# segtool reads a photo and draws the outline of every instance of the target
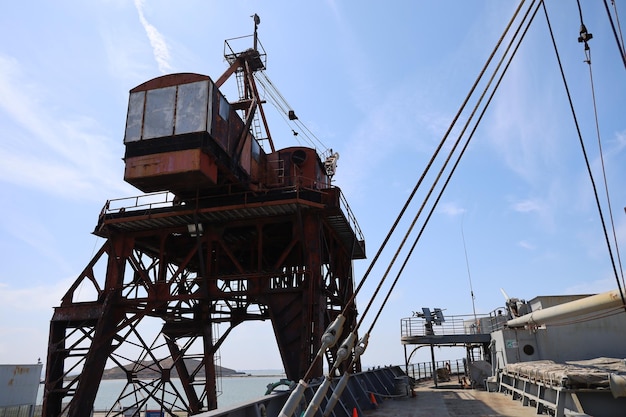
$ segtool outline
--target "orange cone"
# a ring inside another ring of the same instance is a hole
[[[370,402],[375,406],[373,407],[378,407],[378,405],[375,397],[373,393],[370,392]]]
[[[353,407],[352,417],[358,417],[358,414],[356,406],[354,409]]]

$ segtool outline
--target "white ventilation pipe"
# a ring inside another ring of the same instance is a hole
[[[609,376],[609,380],[610,390],[614,398],[626,397],[626,375],[620,375],[611,373]]]
[[[537,326],[554,323],[561,321],[565,318],[577,317],[585,314],[612,308],[619,307],[623,305],[621,296],[619,290],[611,291],[595,295],[547,308],[538,310],[517,318],[508,321],[507,326],[511,328],[522,327],[529,325]]]

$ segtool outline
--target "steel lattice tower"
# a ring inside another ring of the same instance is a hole
[[[255,49],[226,56],[232,66],[214,84],[209,77],[197,74],[174,74],[153,79],[131,90],[125,140],[126,180],[148,194],[128,199],[109,200],[102,210],[94,233],[106,241],[66,293],[51,319],[44,397],[44,417],[79,416],[92,409],[106,366],[116,365],[125,369],[127,382],[118,403],[141,409],[148,400],[157,402],[167,416],[181,409],[192,414],[217,407],[216,364],[218,349],[233,328],[248,320],[270,320],[288,378],[296,381],[305,374],[319,348],[321,335],[338,314],[346,310],[348,331],[356,322],[356,306],[350,302],[353,292],[352,260],[365,258],[364,240],[339,188],[330,185],[332,161],[322,162],[314,149],[296,147],[275,151],[268,133],[272,153],[265,153],[251,133],[252,119],[259,114],[265,122],[252,73],[264,69],[263,54],[258,52],[255,30]],[[240,101],[229,104],[218,90],[231,74],[236,74],[242,85]],[[315,377],[322,374],[322,363],[315,363]],[[335,351],[326,355],[328,363],[333,364]],[[120,415],[123,410],[112,410],[110,415]],[[219,335],[217,325],[227,329]]]

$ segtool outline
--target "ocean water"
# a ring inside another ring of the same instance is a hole
[[[263,396],[269,384],[275,383],[286,376],[277,370],[254,370],[252,371],[243,371],[251,376],[241,376],[225,377],[221,378],[221,394],[218,394],[218,409],[234,405]],[[107,410],[116,405],[116,401],[126,384],[126,380],[102,380],[94,404],[94,410]],[[41,384],[39,389],[38,398],[38,404],[41,404],[43,400],[43,384]],[[147,409],[158,408],[155,402],[148,401]],[[177,379],[173,379],[174,385],[181,389],[182,386]],[[282,390],[287,389],[284,385],[276,389]],[[121,401],[122,406],[129,405]]]

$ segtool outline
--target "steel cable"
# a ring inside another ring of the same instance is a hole
[[[433,164],[443,146],[447,141],[450,134],[475,91],[505,38],[525,1],[522,0],[515,11],[502,34],[469,91],[440,142],[434,152],[400,212],[396,218],[392,226],[367,269],[352,297],[347,304],[348,307],[352,302],[363,286],[365,282],[396,229],[400,221],[404,216],[416,193],[421,186],[423,181]],[[371,298],[364,313],[362,314],[361,321],[365,316],[373,300],[379,292],[384,280],[384,278],[379,284]],[[392,261],[390,266],[394,265]],[[405,240],[409,236],[405,236]]]
[[[606,0],[604,0],[605,7],[607,14],[618,48],[620,51],[621,58],[625,68],[626,68],[626,48],[625,46],[618,15],[617,12],[617,7],[614,0],[612,0],[613,7],[615,12],[617,23],[617,31],[616,29]],[[619,30],[619,35],[617,34]]]
[[[324,143],[302,122],[298,119],[292,120],[285,119],[289,112],[292,108],[280,92],[271,81],[264,71],[259,71],[255,73],[255,78],[263,88],[265,93],[271,98],[271,104],[278,110],[286,124],[287,123],[292,122],[301,129],[303,135],[312,147],[316,149],[320,146],[325,150],[328,149]]]
[[[616,230],[609,191],[608,182],[607,178],[600,131],[599,124],[596,100],[594,83],[590,55],[590,50],[589,53],[587,62],[589,67],[590,85],[592,97],[594,116],[596,131],[603,178],[608,210],[616,253],[618,263],[622,281],[621,282],[624,287],[626,287],[626,283],[624,281],[624,276],[618,242],[616,234]],[[616,277],[619,287],[619,279]]]
[[[512,53],[509,55],[507,63],[500,75],[489,97],[473,127],[465,143],[456,159],[423,224],[395,278],[368,331],[369,334],[375,325],[384,307],[403,272],[407,264],[439,202],[471,140],[474,136],[475,132],[492,100],[519,47],[538,11],[539,5],[537,5],[532,16],[528,22]],[[486,94],[489,87],[493,81],[501,65],[507,56],[509,51],[523,24],[534,5],[534,0],[527,11],[525,16],[508,46],[486,87],[471,114],[456,142],[452,151],[453,152],[461,140],[462,136],[467,129],[479,106]],[[450,154],[449,158],[441,169],[437,178],[438,181],[446,167],[452,154]],[[436,181],[426,198],[429,198],[436,185]],[[419,213],[424,207],[427,201],[424,201]]]
[[[400,212],[373,259],[370,263],[363,277],[342,311],[342,314],[346,314],[349,308],[362,288],[372,270],[396,229],[430,169],[447,140],[452,130],[456,124],[488,68],[505,39],[524,4],[526,0],[521,0],[499,39],[490,54],[486,62],[481,69],[478,75],[447,130],[442,138]],[[389,272],[410,234],[419,214],[414,219],[410,230],[406,233],[393,258],[383,278],[381,279],[369,300],[364,311],[360,316],[359,320],[352,332],[356,333],[373,304],[384,283]],[[309,367],[303,378],[304,382],[310,377],[310,374],[317,361],[317,358]],[[451,159],[451,152],[446,160]],[[377,319],[380,314],[381,308],[376,317]],[[389,292],[384,302],[389,298]],[[436,182],[431,188],[430,195]],[[533,0],[530,7],[536,2]]]
[[[625,313],[626,311],[626,299],[623,292],[616,267],[612,248],[610,242],[603,213],[591,167],[574,107],[568,84],[564,72],[560,56],[558,50],[545,4],[543,4],[543,8],[550,35],[558,64],[563,83],[577,133],[583,156],[592,187],[597,208],[601,222],[614,274],[621,297]],[[581,23],[581,29],[585,27],[582,22],[582,11],[579,3],[579,8]],[[585,51],[588,51],[588,45],[585,40]]]

